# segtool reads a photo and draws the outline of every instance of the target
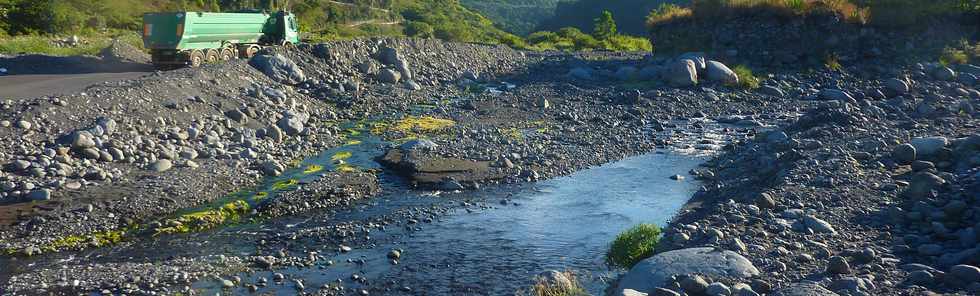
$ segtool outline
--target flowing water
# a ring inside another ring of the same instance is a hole
[[[391,290],[381,292],[386,295],[397,294],[452,295],[469,294],[492,295],[511,294],[530,285],[535,275],[549,269],[574,271],[590,293],[598,295],[620,271],[611,269],[604,262],[604,252],[616,234],[638,223],[655,223],[662,225],[678,211],[699,186],[695,181],[673,181],[669,176],[686,173],[704,159],[678,154],[648,154],[582,171],[569,176],[532,184],[493,187],[478,191],[436,195],[410,191],[402,192],[396,196],[385,196],[383,201],[325,219],[297,217],[264,227],[312,228],[338,220],[363,219],[400,208],[429,204],[452,203],[461,200],[485,200],[493,205],[477,208],[460,208],[418,229],[392,229],[370,235],[374,246],[326,256],[334,264],[322,263],[315,267],[276,269],[288,279],[301,279],[308,291],[325,285],[337,286],[340,282],[349,291],[358,291],[364,283],[350,281],[353,274],[368,279],[369,283],[386,283]],[[280,295],[295,295],[296,283],[287,281],[281,285],[272,284],[258,291]],[[223,291],[217,281],[201,281],[193,287],[210,295]],[[260,278],[273,279],[272,271],[241,275],[245,282],[254,283]],[[401,249],[403,255],[398,265],[391,264],[385,255],[391,249]],[[228,292],[245,293],[245,287],[241,289]]]

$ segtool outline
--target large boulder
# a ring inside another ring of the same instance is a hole
[[[694,61],[687,59],[680,59],[669,64],[662,75],[669,85],[676,87],[686,87],[696,85],[698,77],[696,65]]]
[[[725,250],[718,250],[714,248],[703,247],[683,249],[665,252],[643,260],[636,265],[620,279],[616,291],[622,291],[626,289],[630,289],[646,293],[652,293],[656,288],[664,286],[672,277],[690,274],[698,274],[713,278],[725,277],[730,278],[748,278],[759,275],[759,270],[746,258],[734,252]]]
[[[249,61],[250,65],[261,71],[271,79],[280,83],[289,84],[298,84],[302,82],[306,79],[305,75],[301,69],[290,59],[280,54],[268,55],[265,54],[261,55],[257,55]]]
[[[707,61],[707,66],[705,71],[706,77],[709,81],[712,81],[728,83],[738,83],[739,79],[736,73],[728,67],[722,63],[717,61]]]

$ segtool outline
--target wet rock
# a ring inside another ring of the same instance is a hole
[[[648,293],[668,282],[671,277],[689,274],[700,274],[711,277],[748,278],[759,274],[759,270],[748,260],[735,252],[719,250],[712,248],[689,248],[660,253],[640,262],[621,278],[616,290],[632,289]]]
[[[27,196],[29,200],[36,201],[41,201],[50,200],[51,198],[51,191],[48,189],[38,189],[40,190],[35,190],[30,192]]]
[[[295,85],[305,81],[306,77],[301,68],[289,58],[279,54],[270,55],[264,54],[254,56],[249,62],[249,64],[262,72],[271,79],[280,83]]]

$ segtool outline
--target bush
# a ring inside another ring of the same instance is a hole
[[[639,224],[618,235],[611,245],[606,255],[606,260],[609,265],[625,268],[631,268],[637,263],[643,259],[652,256],[659,242],[661,230],[656,224]]]
[[[411,37],[426,38],[430,38],[434,37],[434,30],[432,26],[428,24],[423,22],[413,21],[409,21],[406,25],[404,30],[406,35]]]
[[[751,69],[744,65],[736,65],[733,69],[739,79],[737,86],[746,89],[754,89],[759,88],[761,83],[759,78],[755,76]]]
[[[651,11],[647,17],[646,22],[648,26],[653,26],[669,22],[676,19],[687,18],[692,15],[692,9],[683,7],[669,3],[664,3],[658,8]]]
[[[967,53],[963,50],[947,47],[943,51],[940,57],[939,62],[944,65],[968,64],[970,58]]]

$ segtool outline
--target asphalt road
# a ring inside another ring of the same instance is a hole
[[[139,78],[151,72],[123,72],[121,73],[95,73],[73,74],[49,74],[27,75],[18,75],[0,76],[0,99],[27,98],[75,93],[84,91],[87,87],[104,82],[118,81],[122,80]]]

